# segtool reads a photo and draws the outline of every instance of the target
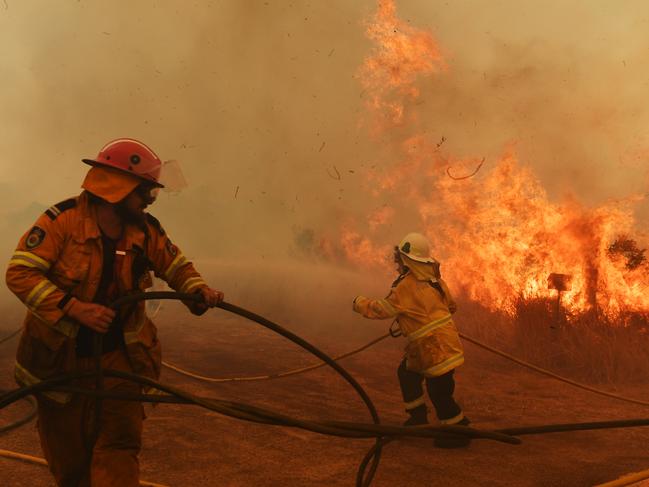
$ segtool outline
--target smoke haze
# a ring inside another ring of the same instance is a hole
[[[3,80],[0,101],[2,159],[0,163],[0,258],[8,259],[19,237],[45,208],[77,193],[87,167],[79,159],[94,156],[105,142],[118,137],[134,137],[147,143],[164,159],[179,159],[189,186],[178,194],[162,193],[152,210],[178,244],[189,256],[224,261],[254,258],[258,265],[292,255],[305,237],[336,233],[346,218],[364,219],[369,212],[391,202],[368,193],[364,175],[368,169],[391,166],[399,151],[390,151],[391,141],[402,142],[399,130],[382,134],[379,142],[370,132],[358,71],[373,46],[364,34],[364,23],[377,7],[375,1],[337,1],[103,2],[6,1],[0,4],[0,74]],[[417,131],[433,141],[445,139],[443,149],[454,156],[491,160],[513,143],[521,161],[533,169],[552,198],[562,198],[568,193],[587,205],[646,191],[645,157],[649,154],[649,114],[644,99],[649,81],[649,4],[639,1],[626,1],[623,8],[606,1],[398,1],[397,16],[416,28],[432,32],[440,46],[448,69],[437,76],[418,80],[420,96],[408,110],[417,112]],[[416,217],[406,214],[397,216],[391,241],[398,241]],[[647,206],[639,205],[640,224],[646,222]]]

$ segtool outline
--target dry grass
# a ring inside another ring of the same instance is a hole
[[[614,385],[645,381],[649,365],[649,322],[646,315],[628,314],[613,322],[593,314],[556,319],[556,300],[520,300],[513,314],[490,311],[476,303],[460,300],[459,311],[455,317],[460,329],[468,335],[539,366],[574,379],[594,384]],[[366,338],[368,334],[383,332],[387,325],[381,322],[367,322],[351,311],[351,302],[358,293],[379,298],[386,295],[392,276],[383,277],[379,272],[361,272],[349,268],[291,260],[284,262],[199,262],[199,267],[209,281],[224,288],[228,300],[250,308],[310,337],[330,335],[332,339],[357,342]],[[494,359],[495,367],[501,359]]]
[[[577,380],[608,385],[645,381],[649,370],[649,323],[646,315],[626,314],[613,321],[593,313],[557,319],[556,302],[538,299],[517,302],[513,315],[491,312],[474,303],[464,303],[457,317],[459,328],[468,335],[541,367]]]

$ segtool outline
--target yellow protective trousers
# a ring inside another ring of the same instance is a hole
[[[139,487],[139,468],[138,455],[140,450],[144,414],[142,403],[113,400],[103,400],[99,435],[92,451],[92,459],[88,469],[89,454],[88,445],[94,420],[95,399],[75,393],[67,404],[61,405],[43,397],[38,397],[38,430],[42,449],[58,487]],[[102,368],[131,372],[128,360],[123,350],[119,349],[102,355]],[[142,389],[138,384],[118,378],[105,377],[103,389],[113,392],[140,394]],[[79,370],[94,370],[94,358],[79,358]],[[94,388],[94,377],[79,382],[81,387]]]

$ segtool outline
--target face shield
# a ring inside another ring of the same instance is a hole
[[[168,160],[163,163],[160,176],[160,181],[164,186],[163,191],[170,193],[178,193],[187,187],[188,185],[183,173],[180,163],[176,160]]]

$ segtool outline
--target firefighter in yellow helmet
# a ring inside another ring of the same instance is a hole
[[[404,357],[397,371],[406,411],[410,416],[404,424],[408,426],[420,425],[428,423],[423,386],[424,381],[429,396],[440,423],[450,425],[468,425],[469,421],[453,397],[455,385],[453,376],[454,370],[464,362],[463,348],[451,316],[456,310],[456,305],[445,282],[440,278],[439,263],[430,257],[429,243],[425,236],[418,233],[409,233],[395,249],[395,260],[398,266],[399,276],[393,284],[389,294],[385,299],[369,299],[360,295],[354,300],[353,309],[368,318],[375,319],[395,318],[402,334],[408,341]],[[457,439],[437,439],[436,444],[441,447],[465,446],[469,440]]]
[[[193,314],[201,314],[224,299],[223,293],[210,288],[166,233],[158,220],[144,211],[155,199],[162,164],[157,155],[145,145],[133,139],[117,139],[103,147],[96,158],[83,160],[91,166],[82,185],[84,190],[80,195],[50,207],[22,237],[7,269],[6,284],[28,308],[16,359],[15,376],[19,385],[31,385],[54,376],[78,370],[94,370],[93,333],[103,334],[101,362],[103,368],[131,372],[154,379],[160,377],[161,351],[155,326],[147,316],[143,302],[117,313],[106,306],[119,297],[151,287],[150,270],[179,292],[201,293],[205,303],[188,305]],[[93,416],[94,400],[84,395],[50,391],[38,395],[38,429],[41,445],[57,485],[64,487],[135,487],[139,485],[138,455],[141,445],[143,410],[141,402],[103,400],[99,432],[93,447],[89,430]],[[141,387],[133,382],[107,377],[103,386],[111,392],[141,394]],[[80,386],[93,387],[94,379],[80,381]]]

